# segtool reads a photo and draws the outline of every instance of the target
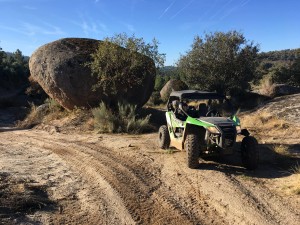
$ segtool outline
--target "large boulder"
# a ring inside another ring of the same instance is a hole
[[[93,39],[77,38],[65,38],[47,44],[37,49],[30,58],[29,65],[31,75],[41,86],[48,95],[54,99],[65,108],[70,110],[76,107],[93,107],[98,106],[101,101],[109,103],[115,103],[119,101],[124,101],[141,106],[147,102],[153,90],[155,78],[155,66],[152,60],[145,56],[145,60],[149,60],[152,62],[147,64],[149,68],[144,68],[149,72],[142,82],[138,85],[129,88],[125,94],[121,92],[115,93],[111,95],[102,91],[101,87],[94,90],[93,87],[97,82],[97,77],[92,75],[90,68],[86,65],[92,60],[91,54],[95,52],[101,42]],[[137,73],[144,72],[139,70]],[[129,50],[121,48],[125,51]]]
[[[273,84],[272,94],[271,92],[272,97],[275,97],[279,96],[295,94],[300,93],[300,88],[296,87],[286,84]]]
[[[172,91],[177,91],[184,90],[188,89],[188,86],[183,81],[175,79],[170,79],[164,86],[161,90],[160,93],[161,99],[166,102],[169,96]]]

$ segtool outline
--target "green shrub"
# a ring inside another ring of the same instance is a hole
[[[128,104],[119,102],[116,110],[114,111],[108,107],[102,102],[98,107],[93,109],[92,112],[94,119],[95,129],[102,133],[135,133],[135,134],[139,133],[143,133],[152,130],[152,126],[149,124],[150,116],[152,115],[149,115],[144,118],[137,118],[136,107],[135,105]]]
[[[51,98],[47,98],[45,101],[45,103],[49,105],[49,109],[52,111],[56,111],[63,110],[63,107],[55,100]]]

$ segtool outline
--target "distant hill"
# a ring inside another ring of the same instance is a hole
[[[6,52],[4,53],[8,56],[13,56],[13,53],[11,52]],[[28,56],[23,56],[24,58],[24,60],[28,62],[30,57]]]
[[[282,61],[280,62],[289,61],[293,61],[298,58],[300,57],[300,48],[296,48],[298,49],[289,49],[276,51],[272,51],[259,53],[259,55],[258,57],[260,61],[273,61],[271,62],[278,61]]]

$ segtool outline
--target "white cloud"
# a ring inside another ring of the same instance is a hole
[[[161,19],[168,11],[174,4],[176,1],[177,0],[174,0],[164,11],[160,16],[159,19]]]
[[[85,35],[87,37],[93,36],[95,35],[99,35],[105,33],[107,33],[108,29],[106,25],[106,24],[103,23],[98,21],[95,21],[90,18],[87,21],[84,16],[80,15],[80,21],[72,21],[72,23],[80,27],[82,31]]]
[[[173,19],[176,17],[183,11],[192,4],[195,0],[191,0],[190,2],[183,7],[175,14],[170,18]]]
[[[239,3],[241,4],[238,4],[232,7],[224,13],[224,15],[219,19],[222,20],[231,15],[233,12],[238,10],[243,7],[251,1],[249,0],[245,0],[241,2]]]
[[[62,31],[61,28],[58,27],[48,23],[44,22],[44,27],[38,26],[34,24],[24,22],[26,23],[23,23],[24,30],[29,34],[27,35],[34,35],[38,34],[51,35],[61,35],[66,33]]]
[[[24,22],[18,27],[11,27],[3,25],[0,24],[0,28],[18,33],[24,35],[29,36],[33,36],[41,34],[44,35],[61,35],[66,34],[60,28],[51,24],[45,22],[43,23],[44,27],[40,26],[30,23]]]

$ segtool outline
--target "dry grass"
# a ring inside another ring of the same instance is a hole
[[[31,128],[41,123],[46,114],[49,113],[49,107],[45,105],[38,107],[32,104],[29,112],[25,119],[22,121],[18,121],[16,125],[19,128]]]
[[[278,183],[275,185],[281,186],[282,191],[286,193],[288,195],[300,195],[300,174],[293,174],[288,177],[282,179],[284,180],[280,181],[278,179]]]
[[[68,130],[69,127],[77,127],[83,131],[92,130],[94,125],[92,117],[90,110],[82,108],[76,108],[71,111],[68,111],[61,107],[57,102],[52,99],[47,99],[43,105],[39,106],[31,105],[29,112],[26,117],[23,121],[18,121],[16,125],[19,128],[25,128],[25,129],[34,127],[41,124],[54,126],[57,127],[63,127],[62,129]]]
[[[174,154],[174,149],[170,148],[169,148],[163,151],[165,152],[163,153],[168,154]]]
[[[290,170],[292,172],[290,173],[296,174],[300,174],[300,166],[298,162],[295,164],[297,165],[293,165]],[[300,187],[299,188],[300,190]]]
[[[274,165],[280,172],[283,176],[273,181],[272,185],[278,187],[277,189],[280,194],[293,195],[300,196],[300,176],[299,153],[293,153],[292,148],[293,145],[299,145],[300,128],[295,125],[273,115],[269,112],[261,110],[251,114],[245,114],[240,116],[242,126],[249,129],[251,134],[259,139],[260,147],[260,162]]]
[[[300,195],[300,187],[296,187],[298,188],[294,189],[294,193],[298,195]]]
[[[268,137],[275,140],[282,140],[285,144],[289,144],[284,142],[286,137],[287,138],[289,139],[293,138],[297,140],[300,135],[300,127],[293,126],[293,124],[289,123],[286,121],[266,111],[261,110],[251,114],[245,114],[240,116],[242,126],[252,131],[258,136],[260,136],[266,138]]]
[[[273,128],[282,128],[287,126],[286,122],[271,114],[265,111],[259,111],[261,112],[256,112],[252,114],[242,115],[241,116],[241,120],[244,127],[255,128],[262,128],[266,129]]]
[[[262,80],[261,78],[260,84],[253,89],[257,89],[259,93],[266,96],[270,96],[271,97],[273,95],[274,91],[274,84],[271,77],[269,76],[265,76]]]
[[[283,156],[287,156],[289,155],[288,146],[284,145],[273,145],[272,149],[273,149],[274,152],[278,154]]]
[[[283,169],[288,174],[292,165],[295,171],[299,170],[299,166],[294,166],[295,162],[298,158],[297,153],[293,153],[291,150],[291,146],[294,144],[298,144],[300,133],[300,128],[277,117],[266,111],[261,110],[251,114],[245,114],[240,116],[242,126],[250,130],[250,133],[258,139],[260,144],[260,158],[262,162],[270,163],[275,164]]]

